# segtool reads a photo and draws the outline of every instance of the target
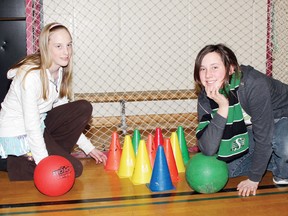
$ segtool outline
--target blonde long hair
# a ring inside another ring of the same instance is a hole
[[[69,34],[72,39],[71,34],[67,28],[61,24],[54,22],[53,23],[47,24],[42,30],[40,34],[39,41],[39,52],[27,56],[23,59],[10,68],[13,69],[18,68],[18,71],[22,70],[26,66],[30,66],[30,69],[26,73],[22,81],[24,81],[28,73],[35,70],[40,70],[40,77],[42,84],[42,97],[45,101],[49,93],[49,82],[48,77],[46,71],[48,69],[52,66],[52,59],[48,50],[48,46],[50,38],[50,34],[60,29],[65,29]],[[67,96],[70,100],[72,95],[72,73],[73,61],[71,56],[70,60],[67,66],[63,68],[61,87],[59,94],[60,98]]]

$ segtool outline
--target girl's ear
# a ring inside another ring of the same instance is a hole
[[[231,75],[235,72],[234,68],[235,67],[231,65],[231,67],[230,65],[229,75]]]

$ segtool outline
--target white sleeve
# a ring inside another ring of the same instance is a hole
[[[77,144],[85,153],[86,154],[88,155],[95,147],[87,137],[82,133],[79,138],[77,142]]]
[[[41,98],[41,82],[39,78],[31,73],[26,76],[25,81],[20,84],[21,91],[20,89],[21,94],[20,98],[21,102],[24,121],[26,133],[27,133],[28,143],[30,147],[32,154],[36,164],[37,164],[44,158],[48,156],[48,154],[44,140],[43,134],[41,128],[40,114],[38,106],[38,99]]]
[[[14,69],[10,69],[7,73],[7,79],[13,79],[15,77],[18,70],[18,68]]]

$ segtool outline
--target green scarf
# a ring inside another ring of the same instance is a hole
[[[247,129],[243,117],[242,108],[238,100],[237,93],[239,86],[240,82],[240,78],[237,78],[234,73],[229,84],[225,86],[225,90],[220,88],[219,92],[229,99],[229,107],[228,116],[225,128],[221,139],[220,146],[218,152],[218,158],[227,162],[239,157],[247,152],[249,147],[249,139]],[[197,128],[196,135],[198,139],[199,139],[206,129],[210,123],[210,120],[214,117],[218,110],[218,105],[214,100],[209,99],[212,110],[212,114],[207,114],[202,117]]]

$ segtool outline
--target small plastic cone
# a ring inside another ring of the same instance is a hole
[[[138,129],[135,129],[133,133],[132,142],[133,147],[135,155],[137,155],[139,143],[141,139],[141,137],[140,133]]]
[[[185,168],[182,155],[179,144],[178,137],[176,132],[172,132],[171,135],[170,140],[176,163],[177,169],[179,173],[185,172]]]
[[[177,134],[179,143],[182,156],[185,167],[186,166],[190,159],[189,152],[187,146],[187,144],[183,128],[184,127],[180,126],[177,129]]]
[[[166,157],[171,178],[172,182],[176,182],[180,180],[176,164],[173,152],[171,145],[170,139],[168,138],[164,138],[164,145],[163,143],[164,150]]]
[[[122,154],[122,149],[120,144],[120,140],[118,135],[117,133],[117,137],[116,141],[117,145],[117,149],[121,149],[120,150]]]
[[[156,150],[159,145],[163,145],[163,136],[161,128],[156,128],[154,138],[154,144],[156,148]]]
[[[157,192],[162,191],[171,190],[175,189],[174,184],[173,186],[172,182],[168,166],[166,158],[163,147],[162,145],[159,145],[157,149],[154,165],[150,182],[147,186],[152,192]]]
[[[152,134],[148,134],[147,141],[146,146],[147,144],[147,149],[150,161],[151,167],[155,166],[154,165],[154,161],[156,156],[156,148],[153,141],[153,136]]]
[[[112,171],[117,171],[119,168],[120,160],[122,151],[120,147],[119,137],[116,131],[112,133],[112,138],[108,153],[107,160],[105,167],[105,170]]]
[[[149,183],[151,178],[152,172],[152,170],[148,154],[145,141],[140,139],[138,152],[136,157],[135,168],[133,174],[131,178],[131,182],[135,185],[144,184]]]
[[[120,163],[118,172],[118,176],[121,178],[127,178],[132,176],[134,170],[135,164],[135,154],[133,148],[131,139],[130,135],[125,135],[123,148],[122,153],[120,160]]]

